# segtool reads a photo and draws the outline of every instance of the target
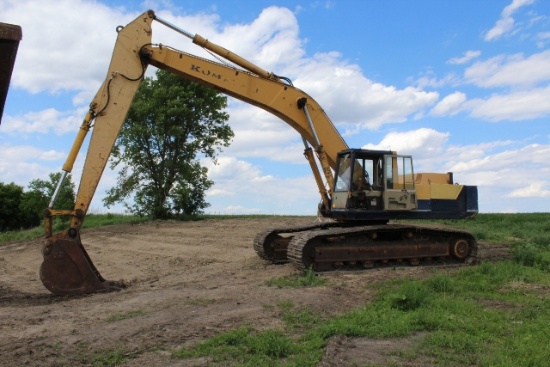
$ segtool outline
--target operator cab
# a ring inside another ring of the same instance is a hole
[[[409,211],[417,209],[417,200],[414,182],[414,174],[411,156],[398,155],[391,151],[349,149],[338,153],[336,177],[331,206],[331,217],[338,219],[365,220],[382,220],[388,217],[388,211]]]

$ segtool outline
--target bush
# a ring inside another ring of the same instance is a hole
[[[0,201],[1,205],[0,218],[0,230],[3,231],[17,229],[21,228],[20,223],[21,218],[19,206],[21,202],[21,198],[23,194],[23,188],[14,183],[6,184],[0,183]]]
[[[546,247],[538,246],[532,243],[523,243],[514,247],[514,258],[516,262],[523,265],[537,268],[544,271],[550,271],[550,250]]]

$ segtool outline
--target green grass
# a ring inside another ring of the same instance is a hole
[[[423,280],[398,280],[376,285],[378,293],[374,302],[336,317],[324,319],[312,310],[297,308],[291,301],[279,302],[280,317],[284,325],[283,329],[258,331],[248,326],[222,334],[189,348],[183,348],[174,352],[174,356],[181,358],[208,357],[214,361],[224,361],[228,366],[316,366],[322,356],[324,347],[330,337],[341,334],[352,337],[388,338],[405,337],[420,333],[425,335],[409,358],[430,358],[437,366],[546,366],[550,356],[550,349],[547,344],[550,337],[548,325],[550,321],[550,274],[534,267],[527,266],[511,261],[485,263],[475,267],[441,270]],[[267,338],[275,350],[257,347],[255,343],[264,344]]]
[[[284,301],[277,304],[281,312],[281,318],[285,325],[288,330],[304,330],[313,327],[318,324],[322,320],[322,316],[319,311],[316,311],[309,308],[300,308],[296,307],[292,301]]]
[[[107,320],[109,322],[114,322],[132,318],[143,316],[147,314],[147,312],[143,310],[137,310],[135,311],[130,311],[123,313],[114,314],[108,317]]]
[[[322,286],[327,283],[326,279],[321,276],[315,273],[312,269],[308,269],[305,273],[299,274],[290,275],[282,277],[271,279],[265,283],[269,286],[275,286],[279,288],[295,288],[313,286]]]
[[[116,214],[109,214],[87,214],[85,222],[84,220],[83,228],[91,228],[104,226],[108,225],[130,223],[137,223],[149,221],[149,218],[130,215]],[[2,232],[0,234],[0,245],[12,241],[24,240],[38,238],[44,236],[44,228],[41,226],[25,230]],[[54,233],[60,232],[68,229],[69,225],[69,219],[57,217],[54,221],[52,229]]]
[[[195,299],[191,299],[184,302],[189,305],[200,306],[205,306],[210,305],[215,303],[217,301],[214,299],[199,298]]]
[[[279,331],[274,330],[256,331],[249,327],[245,326],[235,330],[220,334],[202,343],[198,344],[192,348],[182,348],[174,352],[174,356],[180,358],[192,358],[208,356],[215,362],[226,362],[230,360],[237,362],[244,366],[255,366],[268,365],[272,362],[286,357],[294,353],[294,347],[291,339]]]
[[[115,214],[107,213],[109,214],[89,214],[87,215],[83,224],[83,228],[91,228],[104,226],[116,224],[124,224],[126,223],[133,224],[145,222],[151,219],[147,217],[142,217],[133,215]]]
[[[498,243],[516,244],[522,242],[528,239],[538,245],[550,246],[550,213],[517,213],[513,214],[497,213],[480,213],[474,219],[464,220],[440,220],[431,222],[445,224],[457,228],[461,228],[470,232],[480,241],[486,241]]]
[[[96,367],[112,367],[119,366],[125,362],[129,360],[129,357],[124,354],[122,350],[116,349],[117,350],[112,350],[101,352],[95,353],[91,359],[91,366]],[[88,357],[81,361],[89,365]]]

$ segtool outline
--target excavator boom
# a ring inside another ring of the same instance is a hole
[[[102,278],[86,252],[80,240],[80,229],[119,132],[148,65],[152,65],[207,86],[273,113],[294,128],[303,137],[305,146],[313,145],[324,163],[323,172],[327,181],[332,181],[332,172],[335,168],[337,152],[348,147],[320,105],[307,94],[231,52],[206,40],[198,35],[192,36],[195,43],[244,68],[242,69],[226,64],[217,63],[161,45],[151,45],[152,32],[151,25],[157,17],[153,11],[147,11],[126,26],[117,28],[118,35],[109,69],[105,80],[90,105],[90,109],[83,121],[72,148],[63,167],[62,177],[57,186],[59,190],[67,173],[71,172],[75,161],[88,132],[92,132],[73,211],[53,210],[58,189],[45,212],[45,224],[46,240],[43,250],[44,261],[41,266],[40,275],[43,284],[55,294],[79,294],[110,290],[111,284]],[[71,216],[70,229],[58,234],[52,234],[52,223],[55,216]],[[327,197],[322,181],[322,176],[316,172],[319,189]],[[326,147],[321,145],[320,141],[327,141]],[[160,20],[163,24],[171,26],[168,22]]]

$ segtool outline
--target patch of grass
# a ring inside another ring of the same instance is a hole
[[[389,300],[390,304],[390,307],[403,311],[410,311],[425,306],[429,303],[431,296],[431,292],[428,286],[422,283],[410,282],[412,283],[407,283],[402,286],[400,292],[393,294]]]
[[[83,228],[92,228],[110,225],[117,224],[134,224],[146,222],[150,220],[150,218],[145,216],[141,216],[121,214],[116,214],[109,213],[105,214],[89,214],[87,215],[83,224]]]
[[[292,329],[303,329],[311,327],[317,325],[321,320],[319,313],[315,311],[308,308],[297,308],[292,301],[283,301],[278,304],[281,311],[281,316],[287,328]]]
[[[150,220],[148,217],[142,217],[130,215],[107,213],[109,214],[88,214],[83,224],[83,228],[91,228],[115,224],[134,223],[132,224],[143,222]],[[0,244],[15,241],[37,238],[44,236],[44,227],[42,226],[24,230],[4,232],[0,233]],[[52,231],[55,233],[68,229],[69,225],[69,218],[65,217],[58,217],[53,220]]]
[[[539,270],[527,267],[509,261],[501,263],[486,263],[478,267],[464,268],[451,275],[441,273],[423,280],[389,282],[380,287],[380,292],[373,304],[330,320],[316,331],[325,339],[333,335],[342,334],[350,336],[389,337],[404,336],[419,332],[428,332],[420,347],[420,352],[435,359],[439,365],[476,365],[481,366],[502,365],[500,361],[509,361],[506,365],[521,365],[544,366],[540,361],[547,361],[550,357],[550,349],[544,346],[550,333],[545,325],[550,321],[550,309],[541,311],[550,301],[547,293],[542,299],[536,289],[529,291],[527,287],[518,289],[510,284],[537,282],[550,283],[550,277]],[[531,360],[521,358],[539,350]],[[539,358],[540,353],[545,357]]]
[[[32,229],[16,231],[12,231],[0,233],[0,245],[5,244],[12,241],[18,241],[28,239],[37,238],[44,235],[44,230],[38,227]]]
[[[527,243],[521,243],[515,246],[513,250],[515,260],[519,263],[524,265],[529,266],[535,267],[545,271],[550,271],[550,245],[546,246],[545,244],[540,245],[533,243],[525,242]]]
[[[126,362],[130,359],[121,349],[113,349],[115,350],[110,350],[102,352],[95,353],[92,358],[92,367],[110,367],[119,366]]]
[[[312,269],[308,269],[304,274],[291,275],[268,280],[266,283],[269,286],[275,286],[279,288],[293,288],[306,287],[323,286],[327,283],[326,279],[321,276],[317,275]]]
[[[272,365],[275,361],[285,358],[293,353],[293,344],[291,340],[281,332],[273,330],[268,330],[260,332],[256,331],[249,327],[243,327],[216,336],[191,348],[182,348],[174,352],[174,356],[180,358],[194,358],[207,356],[212,358],[216,362],[222,362],[234,361],[244,366],[265,366]]]
[[[476,365],[480,367],[488,366],[546,366],[550,356],[550,350],[547,346],[550,331],[547,326],[550,319],[550,299],[548,291],[550,284],[550,274],[537,268],[525,266],[513,261],[505,261],[498,263],[484,263],[479,266],[444,270],[422,280],[394,280],[379,284],[376,289],[378,293],[373,302],[336,317],[324,319],[309,309],[297,307],[291,300],[278,303],[285,329],[259,332],[249,328],[241,329],[218,336],[190,348],[176,352],[176,356],[189,358],[206,356],[233,366],[316,366],[321,358],[328,339],[336,335],[355,337],[386,338],[405,337],[420,333],[424,335],[410,357],[420,361],[428,359],[441,366]],[[284,353],[274,353],[258,347],[253,347],[250,339],[259,338],[265,341],[268,335],[280,342],[284,340]]]
[[[210,299],[198,298],[196,299],[191,299],[186,301],[185,303],[189,305],[202,306],[206,306],[212,304],[216,302],[214,299]]]
[[[110,322],[114,322],[132,318],[143,316],[147,314],[147,312],[143,310],[137,310],[135,311],[129,311],[124,313],[120,313],[109,316],[106,321]]]

